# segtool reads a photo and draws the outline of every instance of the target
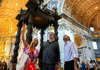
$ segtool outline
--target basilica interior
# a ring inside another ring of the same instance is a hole
[[[56,8],[57,9],[57,13],[55,18],[52,17],[52,16],[41,14],[36,13],[33,24],[35,23],[35,24],[32,28],[32,38],[30,39],[38,38],[39,42],[39,43],[36,48],[39,50],[40,50],[41,44],[41,42],[44,42],[48,40],[48,36],[50,32],[54,32],[57,33],[59,46],[60,46],[60,52],[61,56],[60,57],[61,61],[60,68],[59,70],[63,70],[64,64],[64,46],[63,37],[65,34],[69,36],[70,37],[72,42],[75,42],[78,47],[78,55],[80,59],[80,61],[82,61],[86,62],[91,60],[100,61],[100,0],[44,0],[43,3],[44,6],[39,5],[40,10],[37,12],[41,12],[41,7],[43,7],[46,5],[43,12],[45,12],[45,9],[48,9],[50,13],[51,12],[55,10],[53,9]],[[20,18],[19,20],[19,15],[22,14],[22,17],[25,15],[27,16],[27,9],[32,5],[28,4],[30,0],[0,0],[0,60],[1,62],[6,61],[9,69],[12,68],[12,57],[14,59],[15,52],[14,48],[16,48],[15,42],[16,42],[19,29],[21,30],[19,40],[20,38],[19,49],[15,51],[18,51],[18,57],[16,57],[16,58],[18,61],[23,51],[23,49],[24,47],[21,39],[22,35],[21,36],[22,31],[19,26],[17,25],[19,24],[21,19],[23,20],[24,18]],[[57,21],[53,23],[58,23],[57,27],[55,30],[56,24],[55,26],[49,23],[49,21],[53,21],[56,18]],[[27,34],[28,30],[26,29],[28,28],[27,24],[26,24],[25,37],[25,38],[28,37]],[[41,27],[42,28],[43,28],[44,33],[41,33],[42,31]],[[26,21],[23,23],[28,23],[27,22],[27,19]],[[40,16],[40,15],[44,17],[43,18],[41,17]],[[43,19],[46,17],[48,19]],[[14,63],[16,61],[14,60],[13,60]],[[37,68],[38,70],[38,66],[37,64]],[[23,12],[24,10],[25,12],[25,13]],[[31,14],[35,15],[34,14],[34,13]],[[52,13],[49,14],[52,15]],[[32,12],[32,10],[30,11]],[[55,12],[56,14],[56,11]]]

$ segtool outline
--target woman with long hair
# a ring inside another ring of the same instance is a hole
[[[38,56],[39,52],[35,47],[38,45],[38,39],[36,38],[33,40],[32,41],[30,45],[28,44],[24,38],[25,29],[25,25],[23,25],[22,39],[24,46],[23,54],[24,53],[25,53],[29,56],[25,64],[24,69],[24,70],[28,70],[27,67],[31,61],[35,66],[35,64],[37,61]]]

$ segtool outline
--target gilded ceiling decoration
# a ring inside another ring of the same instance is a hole
[[[1,6],[0,9],[0,35],[7,36],[15,36],[15,32],[17,31],[17,26],[18,22],[15,18],[19,13],[19,12],[21,8],[26,9],[28,8],[25,7],[25,3],[26,4],[28,0],[2,0]]]
[[[65,0],[65,2],[63,8],[64,13],[65,13],[70,16],[74,19],[78,21],[80,23],[84,25],[89,28],[91,25],[92,27],[91,21],[93,21],[91,19],[95,18],[95,14],[98,14],[100,10],[100,0]],[[96,26],[94,25],[92,26],[94,27]],[[94,24],[96,23],[95,21]]]

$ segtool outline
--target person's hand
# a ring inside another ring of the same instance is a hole
[[[25,23],[23,26],[23,30],[25,30]]]
[[[58,68],[58,64],[55,65],[55,70],[59,69]]]

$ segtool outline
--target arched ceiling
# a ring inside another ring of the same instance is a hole
[[[100,0],[65,0],[63,8],[63,10],[66,14],[70,16],[74,19],[78,21],[80,23],[84,25],[89,28],[91,26],[95,28],[95,30],[100,30],[100,24],[99,27],[98,27],[96,19],[98,18],[95,18],[99,15],[97,14],[100,13]],[[0,35],[14,36],[16,31],[17,31],[17,26],[16,26],[18,22],[15,18],[21,8],[26,9],[25,4],[26,4],[28,0],[0,0],[0,2],[2,2],[0,6]],[[8,29],[5,28],[5,25],[9,26],[7,27]],[[13,30],[15,30],[11,32],[13,33],[11,33],[10,29]],[[6,34],[5,32],[6,30]],[[12,26],[14,27],[11,27]],[[8,28],[9,27],[11,28]]]
[[[15,32],[17,31],[17,27],[18,21],[14,18],[19,14],[19,10],[22,9],[20,8],[27,9],[25,6],[25,4],[29,1],[27,0],[2,0],[0,4],[1,4],[0,9],[0,35],[7,36],[15,36]]]
[[[63,8],[63,10],[66,14],[70,16],[74,19],[78,21],[80,23],[84,25],[89,28],[91,26],[95,27],[96,26],[91,24],[94,24],[90,21],[94,21],[91,19],[93,19],[97,20],[95,19],[96,15],[100,12],[100,0],[65,0]]]

